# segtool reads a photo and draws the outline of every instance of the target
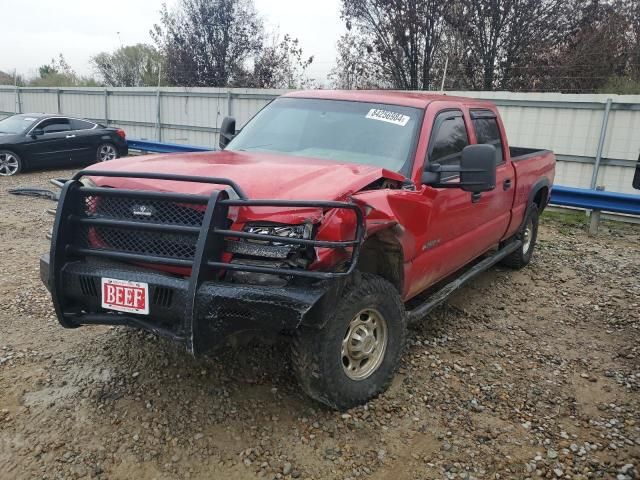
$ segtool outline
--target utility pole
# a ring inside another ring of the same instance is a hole
[[[20,90],[18,84],[17,69],[14,69],[14,80],[15,94],[15,98],[14,109],[15,113],[22,113],[21,111],[21,107]]]
[[[447,72],[448,66],[448,55],[446,58],[444,70],[441,85],[440,92],[444,92],[444,89]]]
[[[161,87],[161,83],[162,65],[163,64],[159,63],[158,70],[158,77],[157,96],[156,101],[157,99],[156,122],[156,133],[157,141],[162,141],[162,135],[161,112],[161,93],[160,89]]]

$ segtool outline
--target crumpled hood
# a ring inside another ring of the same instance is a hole
[[[99,170],[141,173],[159,173],[211,177],[221,177],[235,181],[250,199],[315,200],[341,200],[383,177],[402,181],[404,176],[379,167],[307,158],[251,152],[221,152],[152,155],[135,158],[130,157],[94,165],[91,170]],[[198,194],[208,194],[215,189],[226,188],[209,184],[127,178],[92,177],[98,186]]]

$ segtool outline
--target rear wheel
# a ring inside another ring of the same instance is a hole
[[[502,264],[511,268],[520,269],[530,263],[533,253],[537,238],[539,218],[538,208],[536,204],[531,204],[528,209],[525,219],[521,228],[516,237],[517,239],[522,241],[522,245],[514,252],[501,261]]]
[[[111,160],[119,158],[118,151],[114,144],[108,143],[103,143],[98,147],[97,152],[97,158],[96,158],[98,162],[102,162]]]
[[[365,403],[385,390],[390,383],[399,363],[406,339],[406,322],[404,306],[395,288],[385,280],[372,274],[362,274],[361,282],[346,288],[331,317],[321,330],[310,328],[299,331],[292,345],[292,363],[301,386],[309,396],[333,408],[343,410]]]
[[[23,166],[22,161],[18,155],[13,152],[6,150],[0,150],[0,176],[10,176],[18,174],[22,170]]]

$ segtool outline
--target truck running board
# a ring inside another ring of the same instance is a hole
[[[411,310],[407,312],[407,323],[414,324],[423,319],[425,316],[442,303],[451,295],[470,280],[492,267],[504,258],[522,246],[522,242],[519,239],[506,245],[495,253],[476,264],[468,270],[433,294],[423,303]]]

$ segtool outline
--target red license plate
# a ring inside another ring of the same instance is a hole
[[[108,278],[102,278],[102,308],[130,313],[142,314],[149,315],[148,283],[134,282]]]

